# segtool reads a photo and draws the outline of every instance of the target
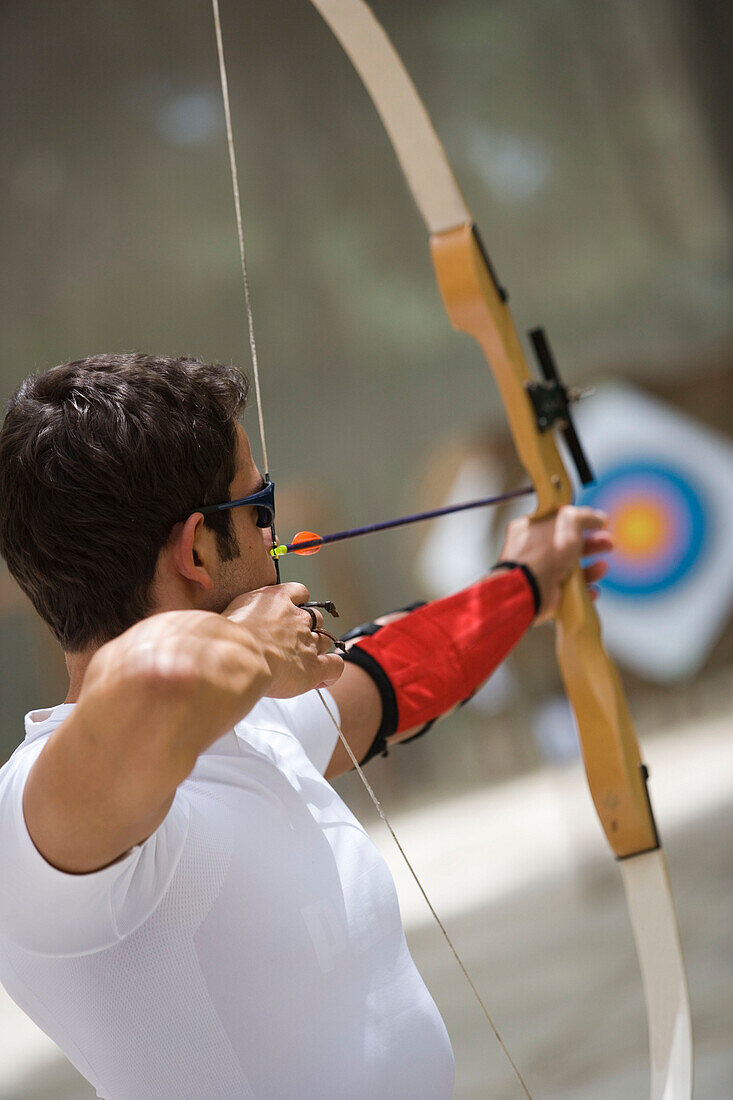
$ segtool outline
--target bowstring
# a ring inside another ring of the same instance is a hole
[[[515,1074],[528,1100],[533,1100],[521,1073],[502,1038],[481,996],[447,930],[429,897],[419,877],[405,851],[389,819],[344,735],[337,720],[320,689],[316,690],[356,771],[360,778],[379,816],[386,827],[427,906],[484,1015],[496,1039]]]
[[[230,167],[245,303],[250,351],[254,379],[260,438],[265,474],[268,480],[269,465],[267,452],[258,358],[254,332],[254,323],[249,279],[247,266],[238,174],[232,127],[229,93],[218,0],[212,0],[221,87],[225,118]]]
[[[254,377],[260,439],[265,470],[269,470],[260,382],[259,366],[254,331],[253,311],[247,265],[238,173],[233,137],[227,73],[218,0],[211,0],[215,28],[222,96],[226,125],[226,130],[237,230],[251,360]],[[447,944],[504,1055],[511,1067],[528,1100],[532,1098],[522,1075],[504,1042],[481,996],[447,930],[438,914],[402,845],[389,819],[342,731],[340,724],[320,689],[316,689],[318,696],[377,813],[390,834],[396,847]]]

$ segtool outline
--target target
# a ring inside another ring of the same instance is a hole
[[[657,596],[682,582],[699,565],[707,543],[710,521],[701,491],[685,473],[669,464],[641,460],[618,464],[605,470],[596,484],[582,494],[582,503],[601,509],[608,514],[617,549],[610,558],[610,571],[601,583],[601,587],[622,597],[640,598]]]
[[[607,512],[617,548],[608,558],[610,571],[600,584],[601,597],[597,605],[608,651],[637,674],[658,682],[671,682],[698,672],[728,620],[733,599],[733,450],[728,440],[676,409],[629,385],[616,383],[598,386],[595,399],[578,407],[577,426],[600,480],[582,493],[579,500]]]

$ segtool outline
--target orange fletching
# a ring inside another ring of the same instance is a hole
[[[297,549],[297,544],[311,541],[321,538],[318,534],[307,531],[301,531],[294,536],[291,543],[294,553],[306,556],[317,554],[321,548],[320,546],[311,547],[300,550]]]

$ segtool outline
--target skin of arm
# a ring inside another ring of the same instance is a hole
[[[340,681],[329,689],[339,708],[341,730],[357,760],[361,761],[366,755],[374,740],[382,719],[382,700],[373,679],[365,670],[354,664],[346,663]],[[340,739],[336,744],[324,777],[330,780],[353,769],[353,764]]]
[[[343,667],[341,659],[322,651],[331,643],[312,634],[308,617],[293,601],[308,592],[300,585],[285,585],[250,594],[239,602],[238,621],[210,612],[194,610],[165,612],[142,621],[96,651],[89,664],[74,711],[51,736],[30,771],[22,804],[28,831],[38,851],[52,865],[71,874],[104,868],[148,837],[165,818],[179,784],[190,774],[200,753],[237,723],[264,695],[286,698],[337,680]]]

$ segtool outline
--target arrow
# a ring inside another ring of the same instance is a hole
[[[458,504],[449,505],[429,511],[414,514],[321,536],[311,532],[304,531],[296,535],[291,543],[274,547],[269,551],[273,557],[278,558],[292,552],[306,556],[318,553],[321,547],[360,536],[425,521],[447,515],[479,508],[486,507],[521,498],[533,494],[534,490],[530,485],[515,490]]]

